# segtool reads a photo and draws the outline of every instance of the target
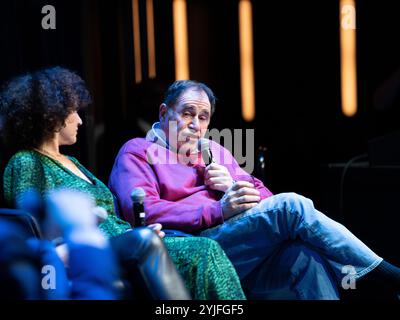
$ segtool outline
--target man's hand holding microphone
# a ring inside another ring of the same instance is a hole
[[[231,176],[228,170],[225,166],[216,163],[212,155],[207,139],[202,139],[199,142],[199,148],[203,155],[204,161],[206,164],[208,159],[212,162],[205,168],[204,177],[204,184],[213,190],[224,192],[224,194],[220,200],[223,213],[224,219],[228,219],[240,213],[256,206],[261,201],[260,193],[253,184],[247,181],[234,181]]]

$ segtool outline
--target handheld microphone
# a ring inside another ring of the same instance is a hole
[[[203,160],[207,167],[210,163],[215,163],[215,160],[212,154],[209,143],[211,141],[208,139],[203,138],[198,140],[198,148],[201,152]]]
[[[203,138],[198,140],[198,147],[201,152],[203,160],[206,165],[207,166],[212,163],[216,163],[210,148],[210,140],[208,139]],[[213,190],[219,197],[221,197],[225,194],[224,193],[223,191]]]
[[[144,205],[143,205],[146,194],[144,190],[142,188],[138,187],[132,190],[131,194],[131,198],[133,205],[134,225],[134,227],[140,227],[145,226],[145,218]]]

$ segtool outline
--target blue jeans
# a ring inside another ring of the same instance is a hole
[[[200,235],[212,238],[219,243],[233,263],[244,286],[248,286],[249,297],[266,298],[329,299],[338,299],[336,287],[342,283],[342,279],[347,275],[345,266],[351,266],[355,273],[353,276],[355,280],[366,274],[378,265],[383,260],[378,256],[341,224],[334,221],[315,209],[311,200],[294,193],[284,193],[273,196],[262,201],[255,207],[227,220],[222,224],[203,231]],[[277,296],[272,295],[277,292]]]

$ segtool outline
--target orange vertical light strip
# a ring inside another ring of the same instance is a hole
[[[156,70],[155,47],[154,24],[154,19],[153,0],[146,0],[147,32],[148,57],[148,68],[149,78],[154,79],[156,76]]]
[[[134,53],[135,75],[135,82],[136,84],[141,82],[142,80],[142,71],[141,54],[140,37],[140,33],[139,10],[139,5],[138,0],[132,0],[132,11],[133,29],[133,33]]]
[[[239,0],[239,20],[240,54],[240,70],[242,113],[244,120],[249,122],[253,120],[255,116],[255,104],[254,81],[253,45],[252,16],[252,3],[248,0]]]
[[[357,111],[357,83],[356,50],[356,19],[355,0],[340,0],[340,39],[341,61],[341,87],[342,111],[344,115],[350,117],[355,115]]]
[[[189,62],[188,45],[187,22],[187,15],[186,0],[173,0],[173,19],[174,39],[175,61],[175,76],[176,80],[182,80],[189,79]]]

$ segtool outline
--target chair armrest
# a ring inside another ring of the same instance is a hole
[[[42,233],[40,229],[39,223],[37,221],[34,216],[33,216],[28,212],[16,209],[10,209],[0,208],[0,219],[4,219],[4,220],[16,222],[20,226],[24,229],[23,230],[28,232],[28,234],[37,238],[41,239],[43,238]]]

